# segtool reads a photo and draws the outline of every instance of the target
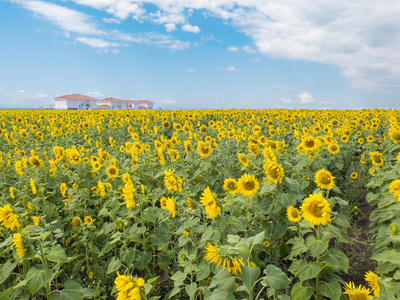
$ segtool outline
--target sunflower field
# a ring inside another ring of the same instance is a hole
[[[0,299],[116,299],[120,300],[193,299],[223,300],[227,299],[279,299],[283,300],[330,299],[397,299],[400,295],[400,115],[397,110],[330,111],[326,110],[231,110],[159,111],[89,111],[1,110],[0,116]],[[362,218],[366,219],[368,239],[363,241],[370,253],[371,268],[360,273],[361,260],[349,251],[354,243],[352,232]]]

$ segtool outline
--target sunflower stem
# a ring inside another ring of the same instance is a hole
[[[315,297],[316,300],[319,300],[319,277],[320,273],[318,273],[316,279]],[[320,225],[318,225],[317,232],[317,238],[319,241],[320,237]],[[318,254],[317,259],[317,263],[319,266],[320,261],[320,257]]]

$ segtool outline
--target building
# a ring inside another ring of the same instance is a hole
[[[146,100],[137,100],[139,101],[134,101],[134,109],[154,109],[154,102]]]
[[[78,94],[69,94],[71,95],[66,95],[55,98],[54,109],[66,109],[87,110],[91,109],[124,110],[128,110],[135,109],[139,110],[148,109],[154,109],[154,102],[146,100],[126,100],[110,97],[105,98],[101,100],[87,96]]]
[[[55,102],[54,107],[56,109],[62,109],[83,110],[88,110],[97,109],[97,107],[98,99],[91,97],[79,94],[71,94],[62,96],[55,98]]]

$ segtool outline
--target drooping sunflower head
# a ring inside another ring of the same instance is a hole
[[[287,217],[290,222],[298,223],[301,219],[301,215],[299,211],[294,207],[293,206],[289,206],[287,209]]]
[[[263,151],[263,155],[266,161],[268,161],[277,162],[277,158],[275,153],[273,149],[269,146],[267,147],[265,147]]]
[[[376,166],[382,166],[384,162],[383,155],[381,153],[377,152],[370,152],[369,154],[373,165]]]
[[[319,188],[324,189],[332,189],[335,184],[334,179],[335,179],[330,172],[324,169],[320,169],[322,170],[318,170],[315,175],[315,182]]]
[[[29,159],[29,163],[30,161],[31,165],[35,166],[35,167],[40,169],[43,165],[43,163],[41,159],[37,156],[32,156]]]
[[[230,178],[226,178],[224,181],[224,183],[223,188],[231,194],[233,195],[239,192],[238,185],[235,179]]]
[[[212,205],[215,201],[215,197],[211,191],[208,185],[207,188],[203,191],[202,195],[203,196],[199,198],[202,200],[200,201],[203,205],[207,207],[208,206]]]
[[[259,188],[259,184],[257,180],[254,175],[249,175],[245,174],[238,180],[238,184],[240,192],[245,196],[252,196],[256,194]]]
[[[242,273],[241,269],[241,265],[245,266],[241,259],[241,254],[239,250],[231,247],[232,246],[215,246],[210,244],[205,245],[206,252],[205,259],[212,263],[216,264],[223,269],[225,269],[234,275],[237,275],[238,272]]]
[[[249,160],[246,155],[245,153],[238,153],[237,156],[238,158],[240,163],[245,167],[247,167],[249,164]]]
[[[357,288],[352,281],[348,283],[346,283],[344,287],[345,291],[342,293],[349,295],[349,300],[372,300],[374,297],[370,295],[368,295],[372,292],[367,288],[360,285]]]
[[[314,225],[326,225],[331,219],[330,213],[331,211],[330,205],[327,200],[323,197],[321,193],[317,194],[313,194],[304,200],[301,209],[304,219]]]
[[[80,226],[81,225],[81,221],[79,217],[74,217],[72,221],[73,225],[76,227]]]
[[[265,161],[265,163],[263,167],[269,182],[277,184],[281,182],[284,177],[284,170],[280,164],[279,166],[276,162],[270,161]]]
[[[0,221],[3,226],[14,231],[14,229],[18,229],[22,226],[19,222],[19,217],[13,210],[10,206],[9,204],[6,205],[0,208]]]
[[[19,233],[14,233],[13,236],[13,243],[16,250],[17,254],[20,259],[24,257],[25,256],[27,251],[26,246],[26,244],[23,237],[24,236]]]

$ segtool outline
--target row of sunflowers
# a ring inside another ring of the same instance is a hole
[[[0,112],[0,299],[251,299],[393,299],[400,296],[400,235],[398,231],[400,203],[400,116],[397,110],[324,111],[314,110],[233,110],[162,111],[70,111],[4,110]],[[373,258],[379,265],[366,273],[364,286],[342,279],[352,269],[343,246],[353,242],[348,234],[355,212],[354,185],[366,182],[356,194],[367,193],[366,199],[374,208],[371,218]]]

